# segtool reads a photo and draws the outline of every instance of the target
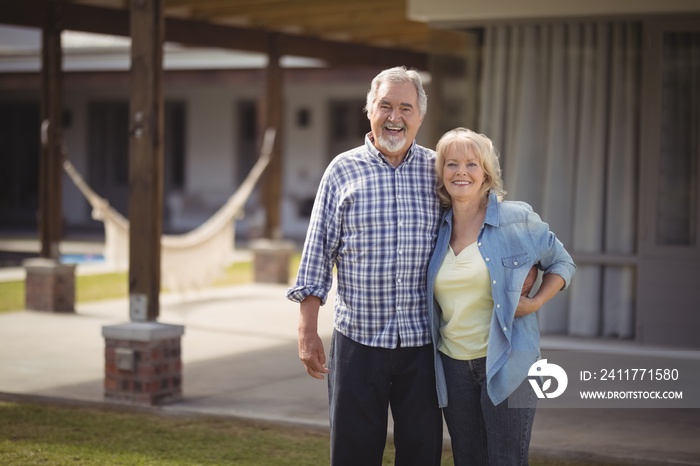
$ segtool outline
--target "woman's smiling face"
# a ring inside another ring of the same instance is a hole
[[[464,152],[460,144],[456,144],[449,149],[445,155],[445,160],[443,168],[443,178],[445,187],[452,200],[453,203],[469,202],[480,199],[482,195],[482,187],[485,177],[485,172],[479,159],[476,155]]]

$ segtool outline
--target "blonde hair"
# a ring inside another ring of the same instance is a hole
[[[446,189],[444,183],[443,171],[446,153],[453,150],[474,156],[482,166],[485,173],[485,177],[481,192],[482,202],[485,206],[488,201],[488,195],[492,192],[496,194],[501,201],[506,192],[503,188],[503,183],[498,153],[490,139],[484,135],[465,128],[460,127],[449,131],[442,136],[436,146],[436,171],[438,180],[437,187],[437,193],[443,207],[448,209],[452,204],[451,198]]]

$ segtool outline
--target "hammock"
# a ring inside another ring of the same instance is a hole
[[[228,199],[226,203],[205,222],[191,231],[180,235],[163,235],[161,239],[161,286],[174,291],[184,291],[203,287],[212,283],[230,263],[234,248],[235,219],[241,218],[244,206],[260,177],[270,161],[275,134],[275,129],[266,129],[260,157],[236,192]],[[62,165],[72,181],[91,205],[93,219],[103,222],[105,230],[105,241],[104,252],[105,262],[116,269],[123,270],[128,269],[129,245],[129,221],[115,209],[110,206],[108,201],[101,197],[90,188],[67,158]]]

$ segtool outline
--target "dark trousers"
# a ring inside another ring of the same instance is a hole
[[[437,402],[432,345],[413,348],[386,349],[370,347],[357,343],[334,330],[330,352],[329,392],[331,436],[331,466],[368,466],[381,465],[387,434],[388,410],[390,406],[394,422],[394,440],[397,466],[439,466],[442,452],[442,414]]]
[[[445,419],[451,438],[455,466],[523,466],[528,464],[529,447],[537,399],[529,383],[526,379],[508,399],[497,405],[493,404],[487,393],[486,386],[486,358],[471,360],[455,360],[441,353],[445,372],[448,395],[448,405],[444,410]],[[509,407],[509,402],[518,407]]]

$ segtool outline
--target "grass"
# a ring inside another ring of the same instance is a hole
[[[277,465],[328,465],[329,440],[327,431],[244,421],[231,418],[170,417],[144,412],[137,412],[133,409],[69,407],[64,405],[6,402],[0,400],[0,465],[13,465],[252,465],[260,466]],[[127,293],[127,273],[78,276],[76,285],[77,301],[85,301],[125,297]],[[0,282],[0,311],[22,309],[24,305],[24,281]],[[252,263],[234,263],[215,285],[222,286],[253,282]],[[593,463],[536,460],[530,462],[534,466],[594,466]],[[395,462],[393,446],[388,442],[383,461],[384,466]],[[290,277],[294,277],[299,261],[298,253],[290,262]],[[442,466],[454,465],[450,452],[445,451]]]
[[[8,281],[4,282],[0,282],[0,313],[19,310],[24,308],[25,300],[25,285],[24,281]]]
[[[76,301],[81,302],[94,301],[126,297],[128,292],[128,282],[126,273],[106,273],[108,274],[85,275],[76,275]],[[0,313],[3,312],[15,311],[23,309],[25,305],[25,284],[24,280],[0,282]]]
[[[121,273],[113,273],[89,275],[76,275],[76,302],[84,302],[124,298],[128,295],[128,275],[125,271]],[[25,303],[25,280],[13,281],[0,282],[0,313],[24,309]],[[253,282],[253,267],[251,262],[236,262],[229,266],[213,286],[228,286]],[[300,259],[300,254],[296,254],[290,259],[289,276],[294,278]]]
[[[173,465],[210,465],[271,466],[275,465],[314,466],[329,464],[329,439],[327,431],[246,421],[231,418],[191,417],[174,417],[141,412],[117,411],[111,408],[102,409],[0,401],[0,464],[7,465]],[[562,461],[536,460],[530,462],[534,466],[593,466],[593,463]],[[388,442],[383,461],[384,465],[394,465],[394,449]],[[451,454],[447,450],[443,456],[442,466],[453,465]]]
[[[328,462],[328,440],[325,434],[301,429],[287,429],[233,420],[212,419],[174,418],[125,412],[28,404],[0,403],[0,464],[7,465],[221,465],[320,465]]]

